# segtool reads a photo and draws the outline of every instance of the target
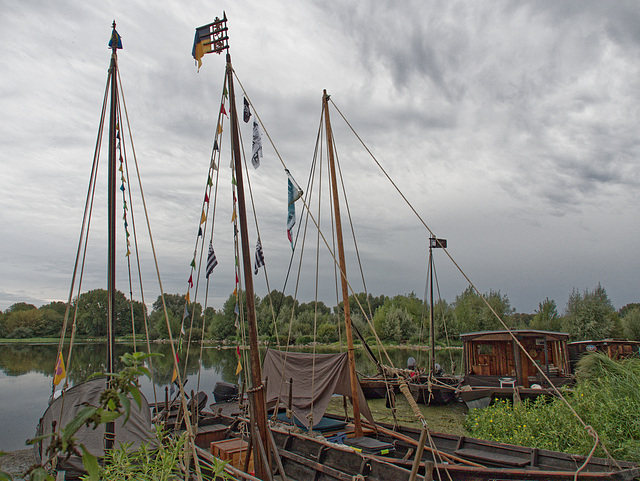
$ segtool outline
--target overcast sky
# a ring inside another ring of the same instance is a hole
[[[0,310],[22,301],[39,305],[68,296],[110,58],[107,44],[114,18],[125,48],[118,53],[121,78],[165,292],[185,294],[195,244],[224,77],[224,56],[206,55],[199,73],[190,54],[195,29],[227,11],[232,65],[287,167],[305,190],[313,159],[324,88],[432,231],[449,241],[448,251],[482,293],[498,289],[518,312],[532,313],[546,297],[556,300],[561,314],[572,290],[590,290],[602,283],[616,308],[640,300],[639,195],[640,111],[640,4],[635,1],[361,1],[305,0],[289,2],[235,0],[231,2],[126,0],[114,2],[7,0],[0,2],[0,134],[2,167],[0,205]],[[424,294],[428,233],[332,111],[336,142],[368,291],[375,295]],[[262,166],[249,172],[271,288],[282,290],[291,249],[286,238],[286,175],[265,134]],[[228,143],[223,153],[214,245],[220,263],[212,275],[208,304],[218,309],[234,288]],[[83,291],[105,286],[104,200],[106,152],[103,153]],[[441,295],[450,302],[469,285],[442,252],[435,253]],[[315,297],[313,235],[307,235],[305,257],[312,273],[300,278],[297,298],[306,303]],[[335,306],[335,289],[326,256],[320,274],[319,298]],[[156,300],[159,290],[150,256],[143,256],[147,304]],[[119,253],[119,290],[129,291],[123,253]],[[256,278],[256,293],[262,297],[267,290],[262,271]],[[250,151],[251,127],[242,124],[244,147]],[[135,206],[139,236],[145,231],[140,204]],[[350,246],[347,267],[359,275]],[[291,276],[286,293],[294,294],[296,275]],[[255,226],[249,240],[255,245]]]

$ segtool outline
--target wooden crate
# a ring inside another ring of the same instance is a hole
[[[228,431],[228,426],[221,424],[212,424],[214,425],[200,426],[198,429],[196,435],[196,445],[204,449],[210,446],[211,442],[218,441],[225,439]]]
[[[245,459],[248,446],[247,442],[239,438],[232,438],[211,443],[211,453],[218,458],[222,460],[227,461],[233,466],[240,469],[244,468]],[[253,462],[253,452],[250,458],[248,469],[250,473],[254,469]]]

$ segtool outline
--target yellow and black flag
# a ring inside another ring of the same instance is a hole
[[[222,19],[216,18],[213,23],[196,28],[196,31],[192,51],[192,55],[196,62],[199,70],[202,64],[202,57],[207,53],[214,52],[220,54],[224,50],[228,48],[228,40],[226,23],[227,19],[225,13]]]

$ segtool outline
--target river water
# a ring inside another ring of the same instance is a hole
[[[33,437],[39,420],[45,411],[52,393],[52,380],[58,344],[0,344],[0,434],[0,451],[10,451],[24,449],[26,439]],[[200,354],[200,345],[190,347],[188,356],[185,349],[179,356],[182,365],[186,364],[187,379],[186,390],[202,390],[209,396],[209,403],[213,402],[212,391],[217,381],[238,382],[238,378],[235,374],[238,359],[235,348],[228,349],[205,345]],[[72,365],[67,367],[70,385],[85,381],[92,373],[105,371],[106,347],[97,343],[76,344],[73,349]],[[172,374],[171,349],[168,344],[152,344],[152,351],[163,355],[153,358],[154,382],[146,378],[140,378],[142,390],[149,402],[164,399],[165,387],[169,387]],[[426,351],[394,348],[387,351],[395,367],[405,367],[408,356],[416,357],[420,366],[428,363]],[[356,365],[359,372],[372,375],[376,368],[360,347],[356,347]],[[133,351],[133,344],[116,344],[116,355]],[[444,351],[438,353],[438,361],[444,366],[449,366],[449,356]],[[318,352],[337,352],[337,349],[318,348]],[[142,344],[137,345],[138,350],[146,350]],[[460,365],[459,360],[455,360],[456,365]]]

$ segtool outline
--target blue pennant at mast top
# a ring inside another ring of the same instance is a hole
[[[120,35],[119,35],[115,29],[116,28],[113,28],[112,35],[110,40],[108,46],[113,49],[115,45],[116,50],[117,49],[122,49],[122,43]]]

